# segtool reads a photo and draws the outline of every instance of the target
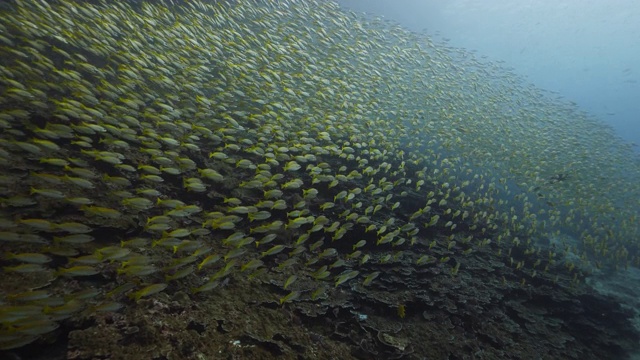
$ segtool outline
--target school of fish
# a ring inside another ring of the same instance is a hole
[[[560,262],[569,252],[586,265],[621,269],[639,265],[638,248],[640,196],[640,164],[632,149],[605,126],[570,104],[531,86],[497,64],[479,61],[469,52],[433,43],[427,35],[412,33],[391,23],[346,12],[333,2],[301,0],[148,2],[11,0],[0,8],[0,231],[3,285],[0,294],[0,350],[22,347],[57,329],[61,322],[79,313],[113,311],[164,291],[186,290],[195,298],[213,292],[228,278],[281,279],[282,296],[273,300],[284,306],[295,301],[317,301],[339,287],[372,286],[386,275],[371,264],[406,262],[419,266],[442,266],[453,276],[465,268],[465,259],[479,249],[494,249],[496,256],[529,276],[562,267],[577,274],[578,260]],[[580,243],[545,248],[542,239],[571,233]],[[525,258],[510,257],[512,247]]]

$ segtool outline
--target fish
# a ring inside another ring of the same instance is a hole
[[[355,270],[351,270],[343,273],[336,277],[335,286],[336,287],[358,276],[359,275],[359,271]]]
[[[144,297],[147,297],[156,294],[165,290],[169,285],[165,283],[157,283],[155,284],[149,285],[139,290],[128,295],[130,299],[137,301]]]
[[[0,164],[8,170],[0,178],[3,189],[0,241],[7,253],[3,275],[23,279],[55,272],[59,284],[72,283],[94,299],[53,305],[55,293],[6,289],[7,298],[50,300],[49,315],[62,318],[80,311],[118,311],[122,293],[136,301],[165,290],[170,294],[182,287],[203,296],[240,275],[301,289],[273,296],[283,305],[298,300],[307,289],[315,291],[304,302],[329,298],[363,273],[362,287],[372,286],[382,267],[411,265],[424,272],[428,263],[440,268],[455,260],[449,272],[454,276],[479,254],[542,278],[542,267],[570,253],[584,254],[581,263],[620,269],[640,262],[635,249],[639,214],[631,199],[640,198],[632,147],[567,101],[553,98],[496,63],[479,61],[467,50],[438,45],[427,36],[378,20],[347,12],[331,2],[305,1],[209,3],[204,1],[130,3],[21,0],[0,8],[0,75],[4,89],[0,94]],[[33,324],[8,325],[25,333],[0,341],[0,350],[29,344],[58,326],[56,320],[35,318]],[[581,250],[559,248],[551,260],[536,240],[559,236],[558,229],[580,235]],[[125,282],[123,287],[81,279],[95,274]],[[0,317],[31,315],[31,309],[6,306]],[[577,263],[550,271],[576,273]],[[337,289],[325,286],[330,278]]]
[[[301,293],[298,291],[293,291],[291,292],[285,296],[279,299],[279,303],[282,305],[286,303],[291,302],[296,300],[300,297]]]
[[[99,270],[91,266],[85,265],[78,265],[68,268],[59,268],[56,272],[56,276],[72,277],[83,276],[90,276],[98,274]]]

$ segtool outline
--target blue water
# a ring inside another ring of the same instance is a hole
[[[477,56],[493,62],[501,62],[540,88],[554,92],[612,126],[618,135],[627,141],[640,145],[640,52],[640,3],[633,0],[561,0],[489,1],[456,0],[443,1],[439,0],[337,0],[340,4],[352,10],[382,16],[416,32],[423,32],[452,46],[476,51]]]

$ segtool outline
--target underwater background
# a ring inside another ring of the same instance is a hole
[[[363,1],[359,0],[339,0],[340,5],[359,13],[365,12],[371,16],[383,16],[398,23],[409,30],[429,34],[438,43],[465,49],[486,61],[496,62],[510,69],[541,89],[553,92],[555,96],[574,102],[581,108],[610,125],[620,137],[629,142],[640,144],[640,126],[637,114],[640,113],[640,88],[637,65],[640,61],[640,44],[637,40],[640,36],[640,5],[632,0],[601,1],[597,0],[526,0],[517,2],[461,0],[446,1],[434,0]]]
[[[0,358],[18,359],[633,359],[640,346],[640,325],[638,320],[640,165],[635,148],[597,115],[529,82],[506,66],[383,18],[351,11],[331,1],[73,1],[13,0],[0,3],[0,267]]]

